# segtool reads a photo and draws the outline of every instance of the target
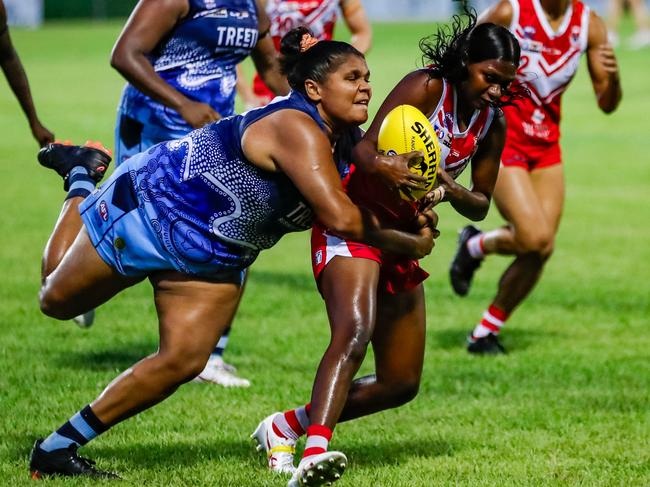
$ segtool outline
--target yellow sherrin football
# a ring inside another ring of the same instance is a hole
[[[389,112],[384,119],[380,128],[378,139],[378,151],[382,154],[391,155],[402,154],[417,150],[424,154],[423,158],[413,159],[409,166],[411,172],[424,176],[426,180],[426,189],[420,190],[414,190],[402,187],[399,191],[402,198],[408,201],[418,201],[434,188],[437,174],[437,170],[440,160],[440,148],[436,134],[430,122],[421,111],[410,105],[399,105]]]

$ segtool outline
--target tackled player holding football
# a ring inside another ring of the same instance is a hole
[[[582,53],[586,52],[589,71],[598,106],[605,113],[611,113],[617,108],[622,96],[617,63],[612,47],[608,44],[605,23],[582,2],[575,0],[502,0],[482,16],[481,21],[495,23],[510,28],[522,46],[522,61],[517,78],[529,89],[531,96],[518,100],[514,107],[506,107],[507,137],[494,196],[497,207],[507,222],[506,226],[483,233],[470,224],[461,231],[458,250],[450,268],[451,285],[460,296],[468,293],[474,272],[488,254],[514,255],[515,259],[499,280],[497,294],[468,338],[468,352],[482,354],[497,354],[505,351],[497,338],[502,327],[515,308],[526,298],[537,282],[547,261],[551,255],[562,212],[564,197],[564,184],[562,160],[559,142],[559,126],[561,107],[561,97],[577,70]]]
[[[159,324],[160,344],[157,352],[142,359],[113,380],[93,402],[86,406],[46,438],[35,443],[29,467],[34,478],[50,474],[114,477],[78,455],[77,448],[124,420],[164,400],[201,371],[220,336],[233,317],[239,299],[243,270],[251,265],[261,250],[271,247],[286,233],[311,228],[312,213],[341,236],[420,259],[433,248],[433,230],[426,224],[412,234],[382,227],[373,215],[356,207],[343,191],[340,178],[347,165],[351,141],[367,118],[371,90],[365,57],[348,43],[324,40],[311,48],[310,38],[289,33],[283,45],[283,67],[295,90],[268,106],[212,123],[177,140],[159,144],[125,161],[98,191],[91,192],[106,170],[110,158],[100,150],[51,144],[39,154],[39,162],[63,175],[68,194],[60,216],[44,252],[40,304],[45,315],[66,320],[104,302],[122,290],[148,278],[152,284]]]
[[[419,219],[431,218],[434,228],[437,218],[417,210],[446,200],[461,214],[473,220],[481,220],[486,216],[499,167],[499,161],[505,137],[505,129],[499,106],[508,98],[519,62],[520,46],[508,29],[492,24],[476,25],[476,15],[468,12],[466,20],[455,16],[451,32],[443,30],[420,42],[428,67],[410,73],[402,79],[385,100],[371,126],[354,150],[354,162],[362,169],[351,174],[346,188],[352,200],[378,214],[383,223],[405,229]],[[347,460],[341,452],[326,451],[336,423],[399,406],[413,399],[418,391],[423,366],[426,321],[423,281],[428,275],[419,266],[417,261],[399,257],[357,242],[336,237],[326,226],[316,224],[312,232],[312,254],[315,277],[325,301],[331,328],[331,340],[317,371],[310,404],[295,409],[271,415],[261,422],[253,436],[269,456],[269,466],[273,471],[293,473],[289,486],[319,485],[338,479]],[[415,106],[428,117],[436,131],[442,149],[441,166],[438,173],[439,186],[419,207],[403,200],[398,195],[398,187],[419,188],[424,179],[407,170],[414,153],[392,156],[377,154],[377,143],[380,124],[392,109],[403,104]],[[353,381],[365,356],[369,342],[374,348],[376,373]],[[296,470],[293,464],[293,452],[297,438],[307,433],[305,452]],[[472,186],[467,190],[453,180],[471,163]]]

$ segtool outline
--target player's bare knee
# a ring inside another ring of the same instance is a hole
[[[41,288],[39,292],[39,303],[41,312],[47,316],[61,320],[66,320],[72,318],[77,315],[69,310],[69,303],[65,295],[56,289],[46,283]]]
[[[351,331],[350,330],[345,338],[345,354],[348,361],[361,363],[365,357],[369,343],[370,343],[371,335],[370,327],[360,324],[358,326],[354,326]]]
[[[189,350],[177,350],[173,351],[158,352],[158,358],[161,367],[165,370],[165,374],[175,382],[181,383],[189,381],[201,373],[207,363],[208,355],[201,353],[194,353]]]
[[[398,407],[412,401],[417,395],[419,391],[420,381],[416,378],[405,378],[394,384],[388,385],[391,396],[391,407]]]
[[[542,229],[537,231],[529,233],[524,236],[518,236],[517,239],[518,249],[520,254],[537,254],[542,257],[544,256],[546,251],[553,243],[553,236],[551,232]]]

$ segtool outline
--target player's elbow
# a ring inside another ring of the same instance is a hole
[[[620,101],[620,99],[613,103],[599,103],[599,107],[602,112],[606,114],[610,114],[614,112],[617,108]]]
[[[321,219],[321,220],[330,231],[340,237],[347,240],[359,240],[363,237],[362,224],[359,210],[353,206],[349,209],[347,209],[337,212],[333,212],[329,218]]]
[[[118,71],[119,73],[124,74],[129,72],[133,57],[131,53],[126,49],[122,45],[116,45],[111,54],[110,63],[111,67]]]

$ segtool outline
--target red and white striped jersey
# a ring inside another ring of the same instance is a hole
[[[443,92],[437,107],[429,119],[437,135],[441,151],[441,165],[454,179],[466,168],[478,147],[479,141],[485,137],[494,117],[494,110],[491,106],[479,110],[475,110],[465,130],[461,132],[458,126],[456,105],[457,97],[454,87],[443,78]]]
[[[516,102],[515,106],[505,107],[507,122],[507,138],[511,138],[520,143],[556,143],[560,137],[559,124],[561,116],[561,97],[577,71],[582,53],[587,50],[589,18],[590,9],[578,0],[571,1],[559,28],[555,31],[551,28],[539,0],[509,0],[513,9],[513,18],[509,29],[520,42],[522,55],[517,77],[530,91],[531,96]]]
[[[301,26],[308,26],[319,40],[331,40],[333,37],[335,24],[337,19],[340,0],[267,0],[266,11],[269,16],[271,23],[270,33],[276,48],[279,52],[280,42],[283,36],[294,28]],[[259,96],[267,97],[269,101],[275,96],[256,73],[253,82],[254,92]]]
[[[429,119],[432,124],[438,138],[441,150],[441,166],[454,178],[458,177],[468,164],[478,148],[480,141],[485,137],[494,117],[494,109],[489,106],[474,112],[466,129],[461,132],[457,124],[456,95],[453,86],[443,79],[443,90],[438,105]],[[402,200],[397,191],[387,186],[379,177],[352,168],[350,175],[344,183],[347,193],[355,204],[369,209],[383,222],[394,228],[411,231],[413,223],[418,213],[419,203]]]
[[[271,27],[270,31],[277,49],[279,49],[280,40],[285,34],[294,28],[301,26],[308,26],[319,40],[332,40],[334,29],[337,18],[340,0],[268,0],[266,9],[271,21]]]

